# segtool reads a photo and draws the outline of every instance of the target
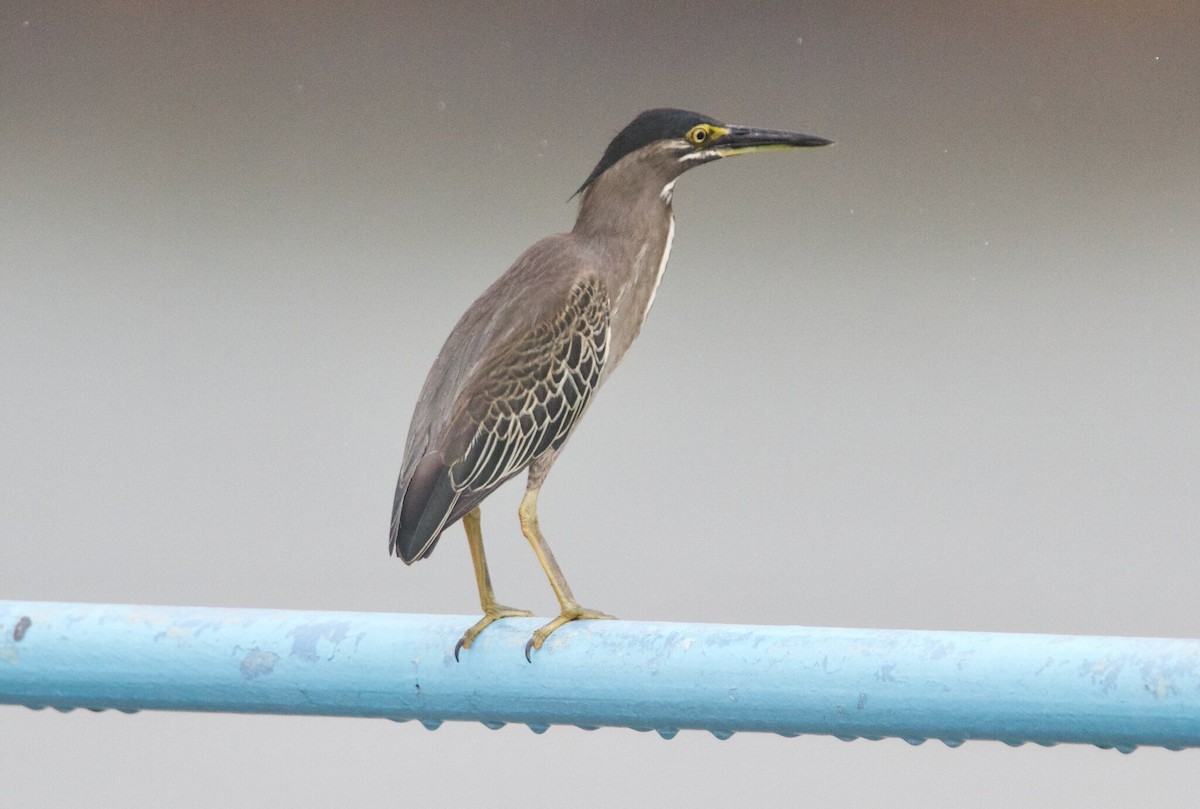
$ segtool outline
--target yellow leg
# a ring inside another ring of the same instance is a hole
[[[463,517],[463,523],[467,536],[484,616],[475,624],[467,630],[455,646],[454,655],[458,661],[460,649],[468,649],[482,630],[498,619],[508,617],[528,617],[533,614],[528,611],[515,609],[501,605],[496,602],[484,552],[482,540],[480,509],[477,507]]]
[[[581,619],[612,619],[613,616],[594,610],[583,608],[575,599],[568,584],[539,527],[537,512],[537,501],[540,487],[528,489],[519,506],[519,517],[523,533],[531,545],[549,580],[561,607],[560,616],[535,631],[525,648],[526,658],[530,661],[531,650],[540,649],[548,636],[566,623]]]

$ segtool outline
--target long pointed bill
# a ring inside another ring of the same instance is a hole
[[[824,138],[793,132],[734,126],[730,126],[726,135],[714,140],[710,150],[723,157],[748,153],[758,151],[830,145],[834,142]]]

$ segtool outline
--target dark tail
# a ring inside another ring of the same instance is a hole
[[[460,493],[453,488],[449,468],[445,466],[440,451],[423,456],[408,481],[399,481],[395,497],[391,526],[389,552],[399,556],[407,565],[429,555],[449,520]]]

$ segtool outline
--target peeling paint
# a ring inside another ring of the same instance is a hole
[[[290,655],[307,662],[317,662],[321,659],[332,660],[336,654],[336,648],[347,636],[349,624],[343,621],[329,621],[299,626],[287,634],[293,639]],[[326,643],[334,647],[325,654]]]
[[[1157,700],[1161,700],[1168,696],[1170,692],[1170,683],[1165,679],[1160,677],[1153,691],[1154,695]]]
[[[247,681],[255,679],[261,676],[271,674],[280,657],[274,653],[255,648],[247,653],[243,659],[240,668],[242,678]]]
[[[14,641],[18,642],[22,641],[26,633],[33,623],[27,615],[21,617],[14,628],[12,636]]]
[[[191,637],[191,630],[177,624],[172,624],[163,631],[154,636],[155,641],[166,639],[185,640]]]

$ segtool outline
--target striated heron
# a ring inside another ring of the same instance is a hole
[[[573,231],[548,237],[529,248],[461,317],[436,358],[415,407],[395,496],[390,534],[390,551],[409,563],[429,556],[445,528],[462,519],[467,536],[484,616],[465,632],[453,651],[469,648],[481,631],[497,619],[532,614],[496,603],[484,552],[480,523],[480,503],[499,486],[528,467],[527,490],[517,510],[521,527],[550,581],[561,608],[560,615],[534,632],[525,649],[527,659],[558,628],[573,620],[612,617],[578,604],[538,525],[537,506],[539,490],[579,418],[636,337],[653,302],[668,259],[674,231],[672,192],[677,178],[686,170],[724,157],[762,150],[828,145],[832,141],[798,133],[728,125],[702,114],[666,108],[643,111],[612,140],[602,158],[576,193],[582,198]]]

